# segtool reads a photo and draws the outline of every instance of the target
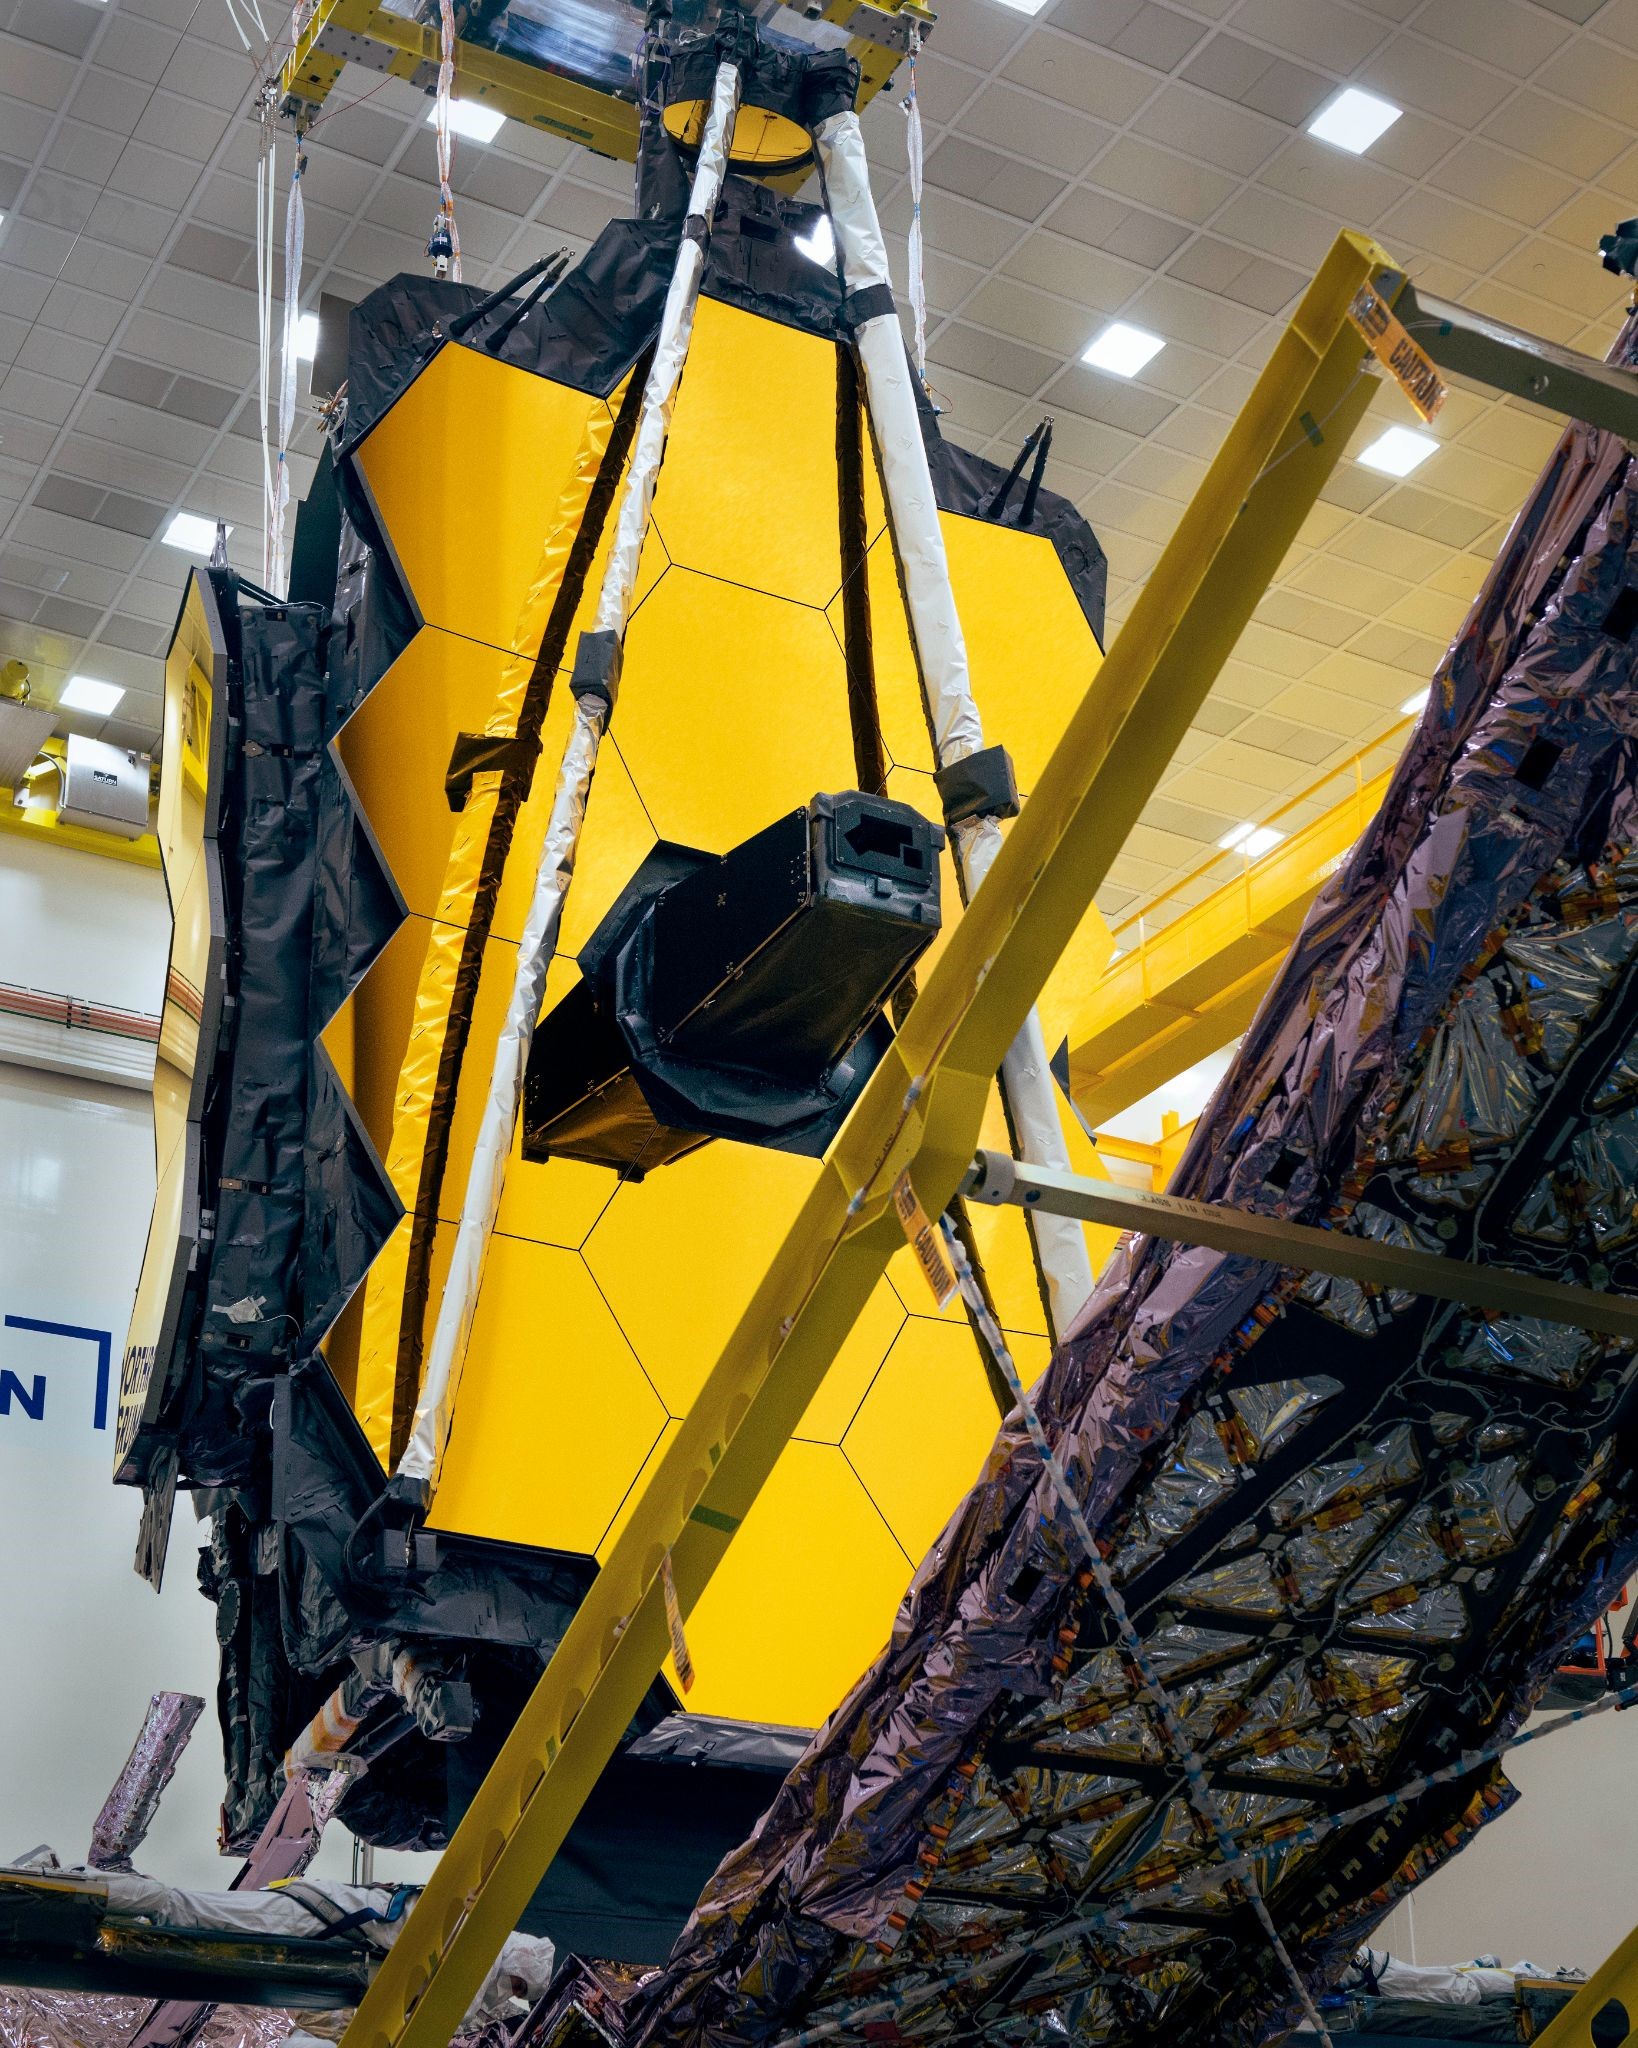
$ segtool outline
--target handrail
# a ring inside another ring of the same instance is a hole
[[[0,1013],[157,1045],[162,1021],[157,1014],[100,1003],[54,991],[42,991],[23,985],[0,981]]]

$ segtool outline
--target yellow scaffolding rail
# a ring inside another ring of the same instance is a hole
[[[17,803],[18,790],[0,785],[0,833],[14,833],[37,844],[74,850],[131,864],[159,868],[160,858],[158,840],[151,829],[133,838],[63,821],[56,805],[44,802]],[[55,761],[60,774],[67,750],[64,740],[53,737],[45,741],[41,754]]]
[[[995,1071],[1059,954],[1063,952],[1375,391],[1348,310],[1363,286],[1395,302],[1405,280],[1376,244],[1344,233],[1323,262],[974,900],[930,970],[891,1048],[871,1078],[728,1345],[671,1443],[350,2025],[343,2048],[443,2048],[637,1710],[669,1647],[664,1584],[668,1573],[685,1616],[699,1598],[892,1254],[904,1241],[893,1194],[908,1181],[929,1216],[945,1208],[970,1167]]]
[[[440,32],[436,17],[424,23],[373,0],[317,0],[298,27],[295,43],[280,72],[279,95],[284,112],[306,122],[323,106],[347,62],[404,79],[431,94],[440,63]],[[637,153],[638,123],[636,103],[589,82],[458,36],[455,91],[462,100],[477,101],[522,124],[580,144],[603,156],[634,162]],[[809,20],[823,19],[848,30],[848,50],[861,66],[858,105],[862,108],[891,78],[906,49],[912,24],[926,30],[937,17],[921,0],[828,0],[815,10],[800,0],[785,0]],[[773,184],[799,184],[807,174],[806,166],[792,177],[769,179]]]
[[[1114,931],[1117,942],[1129,948],[1109,963],[1077,1024],[1069,1057],[1069,1089],[1084,1118],[1095,1128],[1236,1037],[1247,1027],[1315,896],[1380,807],[1393,770],[1364,779],[1360,766],[1365,755],[1407,737],[1416,720],[1408,718],[1272,814],[1272,824],[1341,776],[1353,775],[1354,787],[1332,806],[1152,936],[1142,934],[1143,918],[1131,919]],[[1206,862],[1173,887],[1172,895],[1218,863]]]

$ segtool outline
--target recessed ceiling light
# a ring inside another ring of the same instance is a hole
[[[208,558],[215,545],[217,521],[189,512],[177,512],[162,536],[165,545]]]
[[[1000,0],[1010,10],[1029,16],[1033,16],[1040,13],[1048,0]]]
[[[833,265],[835,254],[834,232],[829,214],[820,214],[809,234],[795,237],[795,247],[818,266],[827,267]]]
[[[293,343],[296,360],[312,360],[315,354],[319,337],[319,315],[314,312],[298,314],[294,327]]]
[[[58,707],[80,711],[96,716],[106,716],[114,710],[125,694],[123,687],[83,675],[74,675],[59,693]]]
[[[1243,823],[1219,840],[1218,845],[1224,851],[1241,853],[1251,859],[1256,859],[1282,842],[1286,836],[1272,827]]]
[[[1431,694],[1431,687],[1418,691],[1403,702],[1399,708],[1402,716],[1409,717],[1418,716],[1424,709]]]
[[[1434,438],[1411,429],[1396,425],[1387,429],[1357,456],[1357,460],[1362,464],[1388,476],[1400,478],[1409,474],[1437,450],[1440,445]]]
[[[1091,366],[1125,378],[1132,377],[1165,347],[1162,338],[1140,328],[1116,320],[1106,326],[1085,350],[1081,360]]]
[[[480,143],[491,143],[504,124],[505,116],[500,111],[481,102],[451,99],[449,107],[449,126],[454,133]],[[429,112],[426,125],[436,127],[437,111],[435,106]]]
[[[1349,86],[1320,108],[1306,131],[1321,140],[1352,153],[1364,153],[1401,115],[1402,109],[1366,91]]]

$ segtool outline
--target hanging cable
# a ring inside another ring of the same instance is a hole
[[[251,53],[251,44],[234,6],[234,0],[225,0],[226,9],[230,20],[247,54]]]
[[[440,207],[426,253],[434,260],[436,276],[458,282],[463,278],[460,247],[451,182],[452,151],[450,121],[450,104],[453,84],[456,31],[452,0],[440,0],[441,50],[434,111]]]
[[[911,201],[911,217],[908,240],[908,287],[913,319],[913,357],[919,378],[926,383],[926,301],[923,265],[922,203],[924,146],[917,80],[917,62],[921,38],[920,26],[911,22],[908,67],[909,87],[903,104],[907,119],[907,139]]]
[[[307,164],[304,150],[298,138],[286,216],[283,321],[278,419],[278,451],[273,486],[270,586],[281,597],[287,593],[288,581],[284,557],[285,524],[290,495],[288,453],[294,425],[298,361],[296,347],[305,222],[302,178]]]
[[[264,585],[271,583],[274,518],[274,474],[270,428],[272,332],[272,230],[276,152],[276,135],[269,93],[263,90],[259,110],[261,128],[257,166],[256,274],[258,325],[258,415],[263,477],[262,559],[261,575]]]

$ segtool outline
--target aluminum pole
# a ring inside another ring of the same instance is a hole
[[[563,755],[505,1020],[499,1036],[455,1241],[413,1424],[395,1475],[429,1498],[437,1483],[481,1284],[484,1262],[500,1203],[527,1062],[560,923],[601,738],[612,713],[618,663],[601,694],[577,693],[573,725]],[[728,60],[719,64],[691,188],[687,221],[680,241],[642,402],[592,630],[619,640],[626,626],[674,401],[688,353],[712,221],[726,172],[741,89],[738,67]]]
[[[890,272],[871,190],[859,118],[851,110],[828,118],[814,131],[846,289],[850,299],[867,290],[883,298],[882,310],[860,321],[853,330],[864,382],[938,766],[946,769],[985,748],[983,728],[971,688],[964,637],[954,600],[911,371],[890,290]],[[1028,1162],[1067,1171],[1071,1166],[1038,1012],[1033,1007],[1001,1065],[1001,1086],[1020,1154]],[[1032,1213],[1028,1218],[1048,1292],[1053,1335],[1061,1340],[1090,1295],[1094,1277],[1081,1224],[1067,1217]],[[969,902],[988,873],[1003,840],[997,818],[985,815],[955,824],[951,838]]]

